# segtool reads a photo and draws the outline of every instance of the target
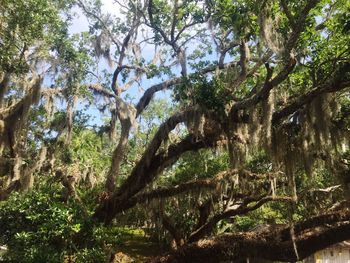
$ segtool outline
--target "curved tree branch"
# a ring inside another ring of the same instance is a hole
[[[200,149],[213,147],[220,139],[220,134],[212,134],[198,140],[197,136],[190,134],[181,141],[173,144],[168,147],[167,150],[162,151],[155,155],[147,162],[143,163],[143,162],[134,169],[128,179],[119,189],[119,191],[114,194],[103,203],[96,209],[94,217],[99,220],[108,223],[119,213],[126,209],[127,200],[130,198],[142,189],[167,167],[173,165],[183,153],[190,151],[197,151]]]

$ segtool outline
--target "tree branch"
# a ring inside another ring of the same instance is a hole
[[[280,0],[280,3],[282,7],[283,11],[286,15],[289,22],[292,28],[296,27],[295,26],[295,23],[294,18],[290,11],[288,7],[288,2],[287,4],[286,0]]]
[[[308,92],[296,98],[291,102],[285,106],[281,109],[273,113],[272,122],[274,124],[276,124],[284,118],[290,115],[303,106],[309,103],[314,99],[319,96],[325,93],[335,92],[346,88],[350,86],[350,78],[345,78],[344,80],[345,72],[350,72],[350,63],[344,63],[337,71],[334,77],[329,79],[328,81],[317,86]]]
[[[233,176],[239,173],[240,171],[236,169],[221,172],[216,175],[211,179],[195,180],[188,182],[169,187],[161,187],[157,189],[151,190],[147,192],[138,194],[134,196],[127,200],[124,206],[124,210],[125,210],[139,204],[150,201],[150,200],[155,199],[165,198],[177,195],[183,193],[191,191],[200,191],[204,189],[213,190],[219,187],[219,183],[223,180],[228,179]],[[238,194],[237,196],[242,196]]]
[[[263,205],[268,202],[273,201],[280,201],[278,202],[284,201],[291,202],[293,198],[287,197],[283,197],[266,196],[262,197],[250,197],[243,201],[243,204],[233,209],[229,209],[222,212],[211,217],[209,221],[208,221],[199,228],[192,233],[188,239],[189,243],[197,241],[202,238],[206,235],[209,234],[219,221],[223,219],[243,214],[247,214],[247,213],[255,210]],[[253,205],[249,206],[249,203],[254,203]]]
[[[153,96],[156,92],[164,90],[173,86],[181,83],[185,79],[182,77],[177,77],[170,80],[168,80],[152,86],[146,90],[142,97],[140,99],[136,106],[137,111],[137,115],[135,116],[139,116],[148,105],[150,102]],[[190,78],[198,74],[207,74],[213,72],[218,69],[216,65],[213,66],[210,66],[203,69],[195,74],[190,74],[188,77]],[[236,62],[231,62],[223,65],[222,69],[231,67],[232,66],[236,64]],[[261,64],[257,63],[260,68]],[[264,57],[265,58],[268,56]],[[254,69],[256,68],[255,66]],[[249,72],[248,75],[250,74]]]

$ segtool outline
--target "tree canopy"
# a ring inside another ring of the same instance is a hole
[[[293,261],[300,260],[325,247],[350,238],[349,198],[350,194],[350,49],[350,2],[345,0],[311,0],[305,1],[257,0],[115,0],[111,11],[99,0],[63,0],[55,1],[33,0],[0,0],[0,242],[9,248],[3,259],[13,262],[105,262],[118,251],[125,229],[147,227],[147,231],[169,247],[164,254],[151,258],[149,262],[200,262],[239,261],[247,258],[277,261]]]

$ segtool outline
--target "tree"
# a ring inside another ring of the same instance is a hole
[[[21,76],[29,75],[33,82],[23,97],[17,80],[9,76],[13,72],[2,65],[3,76],[0,84],[3,94],[10,94],[5,87],[13,87],[21,98],[16,102],[1,108],[1,135],[7,158],[12,158],[10,179],[1,192],[2,199],[6,199],[19,181],[26,190],[30,184],[26,183],[48,158],[43,153],[35,165],[19,168],[24,155],[20,148],[28,150],[28,139],[23,131],[39,121],[27,118],[29,110],[36,111],[32,105],[41,95],[48,96],[41,104],[47,111],[37,113],[38,119],[43,116],[48,119],[34,129],[42,135],[30,139],[36,149],[42,145],[48,145],[47,128],[58,132],[51,145],[55,150],[63,139],[67,152],[73,148],[71,144],[74,129],[80,124],[74,117],[76,100],[88,101],[110,115],[110,122],[107,128],[111,141],[117,144],[111,156],[111,164],[104,180],[105,190],[93,216],[94,220],[111,224],[114,218],[136,205],[155,200],[159,204],[153,211],[181,249],[156,260],[167,262],[212,259],[215,254],[223,260],[237,260],[249,257],[289,261],[301,259],[326,246],[349,238],[348,224],[349,122],[349,4],[345,0],[329,1],[225,1],[206,1],[190,0],[169,2],[161,0],[129,1],[115,1],[122,14],[118,17],[104,13],[100,1],[86,3],[79,0],[76,3],[89,20],[89,34],[70,37],[65,23],[58,25],[51,21],[44,22],[58,27],[61,33],[46,43],[44,50],[51,48],[55,53],[40,57],[49,65],[55,65],[60,76],[53,81],[53,88],[39,92],[40,82],[34,78],[35,73],[20,72]],[[268,208],[281,214],[282,225],[272,231],[224,234],[205,239],[217,231],[218,224],[234,220],[241,216],[263,208]],[[147,128],[142,118],[148,118],[145,111],[158,91],[170,90],[173,94],[174,106],[165,120],[157,119]],[[214,158],[206,156],[195,169],[203,177],[188,181],[189,175],[171,183],[162,181],[160,175],[179,176],[181,164],[186,163],[186,158],[195,165],[195,154],[209,154],[205,150],[223,148],[226,154]],[[180,209],[188,210],[191,223],[178,228],[172,200],[181,200],[183,193],[202,193],[188,199],[197,202],[195,206],[176,205]],[[56,122],[50,118],[49,104],[55,102],[52,96],[44,94],[64,94],[66,110],[56,116]],[[75,196],[71,182],[66,178],[69,172],[58,172],[57,166],[52,165],[53,172],[60,177],[71,198]],[[137,103],[130,102],[125,95],[133,86],[145,90]],[[98,70],[98,60],[104,58],[113,69],[112,75]],[[8,25],[16,24],[8,14],[1,24],[1,31],[13,33]],[[215,164],[216,158],[227,161],[204,172],[202,162],[208,160]],[[318,212],[310,195],[324,194]],[[4,54],[7,59],[16,70],[20,68],[16,56]],[[11,133],[7,127],[18,117],[19,111],[23,116]],[[16,49],[21,65],[28,66],[31,62]],[[44,33],[30,37],[37,39],[50,34],[44,26],[37,30]],[[147,136],[139,145],[136,138],[138,134]],[[64,158],[55,152],[50,159]],[[149,80],[160,81],[148,86]],[[44,15],[53,11],[40,10]],[[151,184],[157,184],[159,188],[152,189]],[[343,191],[343,195],[333,193],[339,190]],[[26,49],[34,43],[27,42]]]

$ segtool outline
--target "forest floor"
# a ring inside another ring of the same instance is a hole
[[[157,242],[152,241],[145,233],[142,229],[136,229],[134,230],[129,230],[127,235],[123,235],[121,243],[117,248],[116,258],[114,262],[126,262],[124,263],[133,262],[144,262],[151,258],[156,256],[166,251],[164,248],[162,249]]]

